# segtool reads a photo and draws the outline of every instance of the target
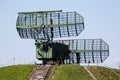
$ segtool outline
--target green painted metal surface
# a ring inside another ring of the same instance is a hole
[[[69,50],[68,46],[64,44],[58,43],[43,43],[39,44],[41,43],[36,43],[36,58],[40,60],[44,60],[45,58],[45,60],[49,59],[47,60],[52,59],[50,60],[54,59],[52,60],[61,59],[67,59],[69,56],[70,51]]]
[[[47,11],[38,11],[26,12],[20,12],[17,14],[31,14],[38,13],[36,14],[43,13],[47,13],[58,12],[62,12],[62,10],[49,10]]]
[[[36,44],[36,58],[39,59],[49,59],[47,58],[52,59],[52,48],[49,46],[44,46],[44,43],[43,45],[39,45],[37,46]],[[48,48],[44,50],[43,51],[44,48]]]

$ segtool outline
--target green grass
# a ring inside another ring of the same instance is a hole
[[[93,80],[86,71],[83,67],[84,66],[73,65],[69,64],[71,65],[63,65],[57,66],[59,65],[54,66],[54,67],[50,75],[48,80]],[[93,74],[96,78],[98,80],[120,80],[120,70],[118,69],[114,69],[103,67],[89,66],[88,68]]]
[[[76,65],[62,65],[58,66],[58,65],[54,67],[52,72],[51,72],[50,76],[48,80],[93,80],[89,75],[84,69],[83,67]]]
[[[29,73],[32,69],[34,66],[35,65],[12,65],[14,66],[1,67],[0,70],[0,80],[27,80],[27,78],[29,74]]]
[[[109,68],[103,67],[99,67],[92,66],[88,67],[89,69],[94,75],[97,79],[98,80],[120,80],[120,70],[116,69]]]
[[[91,77],[86,71],[83,67],[83,66],[68,64],[66,65],[55,65],[52,70],[52,72],[51,72],[49,77],[48,80],[94,80]],[[0,80],[27,80],[28,76],[31,71],[34,66],[35,68],[35,65],[12,65],[14,66],[1,67],[0,70]],[[97,79],[98,80],[120,80],[120,70],[118,69],[114,69],[103,67],[89,66],[88,68],[93,74]]]

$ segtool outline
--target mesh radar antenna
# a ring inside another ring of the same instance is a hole
[[[53,38],[57,38],[68,37],[78,36],[84,29],[84,19],[79,13],[72,11],[74,12],[62,12],[62,10],[56,10],[52,11],[46,11],[28,12],[19,12],[18,15],[16,26],[17,30],[19,34],[20,38],[27,39],[33,39],[35,40],[36,50],[36,57],[38,60],[42,60],[44,64],[51,61],[57,63],[79,63],[102,63],[109,55],[109,48],[108,44],[101,39],[78,39],[64,40],[60,40],[54,41]]]

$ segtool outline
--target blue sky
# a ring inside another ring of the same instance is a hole
[[[8,62],[14,57],[22,61],[24,61],[27,63],[37,60],[35,58],[35,51],[34,40],[32,40],[20,39],[18,34],[16,30],[16,23],[17,13],[22,11],[32,11],[51,10],[62,10],[66,12],[67,11],[75,11],[79,13],[84,17],[85,27],[84,31],[80,34],[79,38],[83,39],[87,39],[89,38],[93,39],[100,38],[107,42],[109,44],[110,48],[110,56],[103,64],[107,65],[108,66],[116,67],[118,66],[118,62],[120,63],[120,39],[120,0],[77,0],[34,0],[0,0],[0,12],[1,10],[0,17],[0,65],[6,64]]]

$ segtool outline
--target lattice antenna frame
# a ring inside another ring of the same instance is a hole
[[[46,11],[30,12],[22,12],[18,13],[18,16],[16,26],[18,32],[20,37],[26,39],[44,39],[51,38],[49,39],[64,37],[69,37],[78,36],[84,29],[84,18],[79,14],[78,13],[73,11],[74,12],[62,12],[61,10],[58,10],[54,11]]]
[[[69,40],[59,40],[54,42],[62,43],[68,45],[69,45],[69,50],[71,50],[71,52],[70,56],[72,61],[74,61],[74,63],[77,63],[77,61],[80,63],[89,63],[87,62],[94,63],[101,63],[105,61],[109,56],[109,46],[104,40],[100,39],[73,39]],[[78,58],[80,59],[77,59],[77,57],[78,55],[79,56]]]

